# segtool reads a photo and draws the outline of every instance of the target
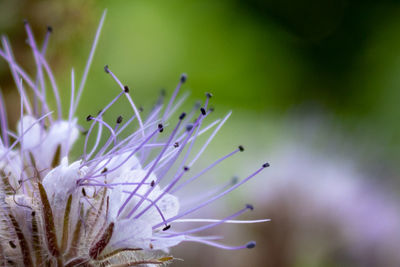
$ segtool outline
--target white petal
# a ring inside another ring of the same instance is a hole
[[[24,149],[28,149],[29,150],[34,148],[40,145],[42,138],[43,140],[44,131],[41,127],[39,123],[35,123],[38,121],[34,117],[27,115],[22,118],[22,122],[20,120],[17,126],[17,130],[20,137],[23,134],[21,141]]]
[[[163,219],[160,213],[160,210],[166,220],[177,215],[179,211],[180,206],[178,198],[172,195],[167,193],[160,200],[156,202],[158,210],[154,205],[143,214],[140,218],[144,220],[149,221],[152,225],[152,226],[157,224],[163,222]],[[149,202],[144,202],[135,214],[139,214],[142,210],[148,206]],[[154,193],[158,196],[161,192],[161,191]],[[151,197],[152,202],[156,198]]]
[[[20,180],[22,171],[22,164],[20,156],[16,152],[12,151],[8,151],[7,149],[3,148],[1,149],[0,150],[0,158],[4,158],[0,161],[0,168],[8,178],[10,184],[13,188],[17,188],[19,185],[18,181]]]
[[[152,229],[150,225],[146,221],[142,220],[123,219],[116,222],[112,237],[110,241],[110,245],[114,248],[127,248],[125,247],[133,248],[137,248],[148,249],[150,246],[150,242],[152,235]]]
[[[151,242],[152,246],[153,244],[153,249],[158,250],[163,250],[167,252],[168,252],[168,248],[178,245],[180,243],[185,240],[184,236],[182,234],[181,236],[177,236],[169,238],[154,238],[152,239],[156,239]]]
[[[56,151],[58,145],[61,145],[61,156],[65,156],[66,154],[78,138],[79,132],[76,123],[77,122],[76,118],[71,121],[71,123],[68,121],[58,121],[51,125],[46,139],[43,147],[42,152],[47,152],[51,158],[50,163]]]
[[[68,160],[65,156],[62,160],[60,165],[48,173],[44,178],[42,182],[48,196],[50,197],[55,196],[56,198],[61,200],[67,198],[69,194],[71,194],[77,187],[76,182],[80,177],[80,170],[79,172],[80,161],[77,161],[68,166]]]
[[[131,152],[124,152],[126,153],[118,154],[114,155],[111,159],[108,159],[104,160],[98,164],[96,168],[106,168],[109,170],[115,170],[111,172],[110,173],[106,175],[108,179],[112,179],[120,176],[120,175],[130,171],[133,169],[142,169],[141,165],[139,161],[135,155],[130,156]],[[98,171],[101,172],[102,170]]]

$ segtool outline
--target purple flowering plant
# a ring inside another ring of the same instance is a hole
[[[238,246],[228,246],[219,241],[223,237],[202,235],[202,231],[227,223],[251,223],[264,222],[269,220],[235,220],[238,216],[253,209],[252,205],[247,205],[225,218],[211,219],[190,218],[192,214],[226,195],[251,179],[270,165],[266,163],[247,177],[216,186],[212,192],[198,192],[199,201],[186,207],[184,196],[178,199],[176,192],[185,190],[186,186],[201,177],[224,160],[245,149],[241,146],[220,158],[199,172],[192,174],[190,170],[231,114],[205,125],[206,118],[213,111],[209,106],[211,94],[207,93],[205,101],[187,114],[175,115],[183,99],[177,100],[179,90],[187,77],[183,73],[175,90],[164,108],[163,101],[159,101],[145,119],[129,93],[129,87],[123,84],[107,65],[103,69],[120,88],[120,92],[95,116],[90,115],[86,118],[90,125],[86,131],[77,122],[76,111],[86,81],[105,17],[104,11],[79,85],[75,88],[76,80],[74,70],[71,71],[71,94],[68,114],[64,117],[62,113],[62,103],[55,77],[45,57],[46,50],[51,32],[49,27],[41,46],[36,42],[29,23],[25,22],[28,44],[33,53],[36,68],[34,79],[16,62],[8,39],[2,35],[0,57],[7,62],[21,99],[20,118],[15,133],[8,126],[4,98],[0,95],[0,119],[1,127],[0,150],[0,261],[2,266],[109,266],[164,265],[173,261],[174,257],[169,254],[169,248],[184,242],[197,242],[223,249],[234,250],[255,247],[254,241]],[[119,115],[115,121],[107,122],[103,115],[124,96],[128,100],[132,109],[132,116],[126,120]],[[71,149],[80,134],[84,134],[85,141],[79,158],[71,162]],[[49,107],[46,87],[50,87],[56,103],[55,112]],[[194,144],[198,137],[205,134],[210,135],[195,153]],[[136,124],[136,131],[128,132],[129,126]]]

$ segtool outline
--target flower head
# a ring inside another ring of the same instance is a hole
[[[183,242],[198,242],[225,249],[254,248],[254,241],[238,246],[227,246],[214,241],[220,237],[199,235],[202,231],[224,223],[262,222],[268,220],[248,221],[234,221],[236,217],[253,208],[250,204],[222,219],[188,219],[191,214],[224,196],[252,178],[269,164],[264,164],[245,179],[224,185],[210,195],[205,192],[203,199],[187,207],[184,197],[178,198],[176,194],[222,161],[245,149],[241,146],[222,157],[198,173],[191,173],[191,169],[230,115],[204,126],[206,119],[212,111],[209,106],[211,94],[207,93],[204,103],[187,114],[174,115],[182,100],[176,101],[180,88],[187,78],[184,73],[166,107],[160,100],[145,119],[131,97],[129,87],[123,84],[107,65],[103,69],[120,88],[119,93],[96,115],[87,115],[88,130],[78,124],[75,112],[84,87],[105,15],[100,22],[84,73],[79,86],[75,91],[75,73],[71,72],[71,98],[68,115],[64,118],[57,83],[45,57],[48,39],[51,31],[47,32],[43,46],[39,48],[27,21],[25,25],[29,43],[37,66],[35,80],[14,60],[9,41],[3,36],[0,56],[8,63],[21,98],[21,117],[15,134],[8,128],[4,102],[1,96],[0,116],[1,128],[0,151],[0,211],[2,218],[0,222],[0,260],[8,264],[32,266],[132,266],[142,264],[164,264],[172,260],[173,256],[160,256],[160,252],[168,253],[169,248]],[[104,114],[123,97],[128,99],[133,115],[127,120],[119,116],[112,122],[104,121]],[[81,157],[73,161],[70,151],[81,131],[85,136]],[[57,104],[56,111],[52,111],[47,101],[46,87],[47,78]],[[210,136],[196,153],[193,145],[199,136],[210,132]],[[129,126],[137,123],[137,130],[128,133]],[[34,94],[29,98],[28,89]]]

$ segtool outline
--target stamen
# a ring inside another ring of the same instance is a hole
[[[248,210],[253,210],[248,206],[246,204],[246,207],[231,215],[221,220],[218,220],[214,223],[203,226],[182,232],[168,235],[168,237],[172,237],[177,236],[190,234],[198,232],[215,227],[216,226],[224,223],[227,221],[239,216]]]
[[[112,172],[118,169],[124,164],[138,151],[157,133],[158,133],[159,130],[157,129],[152,133],[137,147],[129,154],[125,160],[121,161],[121,162],[119,165],[108,171],[99,175],[95,175],[87,178],[86,179],[90,178],[91,179],[103,176],[104,175]],[[104,168],[105,165],[101,167],[102,168]],[[111,156],[110,159],[111,161]]]
[[[125,87],[121,82],[109,68],[107,68],[108,72],[117,83],[125,94],[125,95],[130,103],[131,106],[138,120],[140,127],[142,131],[142,135],[143,137],[145,136],[144,127],[140,114],[133,101],[129,94],[125,92]]]
[[[25,23],[25,27],[28,37],[29,45],[31,46],[36,65],[37,69],[37,83],[38,87],[40,84],[40,88],[42,88],[42,93],[45,97],[45,85],[42,67],[42,65],[38,55],[37,54],[38,49],[31,29],[28,23]],[[44,56],[47,45],[48,39],[48,34],[46,34],[47,38],[47,42],[46,39],[44,45],[42,48],[41,55]],[[60,102],[58,98],[57,105],[60,109]],[[59,118],[61,118],[61,114],[59,112]]]
[[[215,247],[226,250],[237,250],[249,248],[248,249],[254,248],[256,244],[255,241],[251,241],[244,245],[238,246],[229,246],[221,244],[216,242],[205,240],[199,239],[201,238],[191,237],[187,237],[182,241],[185,241],[201,243]]]
[[[15,70],[16,73],[19,74],[30,87],[34,92],[35,96],[37,96],[40,100],[46,111],[47,112],[49,112],[49,109],[45,100],[41,93],[38,90],[36,86],[33,82],[32,80],[26,72],[16,63],[12,57],[12,55],[7,54],[9,53],[3,52],[0,48],[0,56],[7,61],[12,71]],[[4,40],[7,42],[7,39]]]
[[[16,139],[13,143],[0,158],[0,161],[4,159],[12,150],[18,143],[20,143],[25,134],[34,126],[41,121],[47,117],[51,114],[53,113],[51,112],[49,112],[41,117],[30,126],[21,134]]]
[[[204,202],[183,212],[182,212],[177,215],[166,220],[167,223],[171,222],[182,217],[187,215],[201,208],[218,199],[229,193],[237,188],[251,179],[259,173],[265,168],[267,168],[263,166],[266,164],[262,164],[264,165],[249,176],[238,183],[234,185],[228,189],[215,196],[210,198]],[[152,227],[155,229],[161,226],[162,225],[158,224]]]
[[[224,223],[239,224],[247,224],[258,223],[269,222],[272,220],[268,219],[261,219],[257,220],[228,220],[224,221]],[[175,220],[174,223],[195,223],[214,222],[219,222],[222,220],[214,219],[177,219],[179,220]]]
[[[0,144],[5,146],[7,148],[9,145],[9,139],[7,134],[8,124],[6,112],[6,109],[3,96],[0,89],[0,125],[2,132],[2,137],[0,140]],[[3,142],[4,140],[4,144]]]
[[[166,145],[162,150],[156,159],[154,163],[150,168],[144,178],[142,179],[141,184],[145,182],[150,175],[153,170],[158,163],[165,152],[169,146],[179,127],[186,113],[182,113],[179,118],[179,121],[177,125],[171,134],[168,140]],[[138,185],[137,187],[127,199],[123,204],[118,211],[118,215],[120,215],[120,214],[127,204],[131,199],[136,192],[138,191],[141,186],[142,185]],[[133,212],[137,209],[138,205],[136,205],[129,214],[128,218],[129,217],[134,213]],[[142,202],[141,200],[138,204]]]
[[[190,183],[201,176],[208,171],[223,161],[240,151],[241,150],[237,149],[222,157],[198,173],[198,174],[187,180],[183,183],[178,186],[173,190],[172,189],[171,193],[174,193],[186,185]]]
[[[27,95],[23,88],[20,87],[20,81],[19,76],[16,70],[15,69],[13,64],[10,64],[9,63],[11,72],[20,95],[23,99],[24,104],[27,112],[28,114],[32,115],[32,108],[31,108],[29,100],[27,99]],[[13,62],[13,55],[10,47],[7,38],[3,36],[2,39],[2,43],[5,50],[6,56],[7,57],[9,57],[11,62]]]
[[[93,58],[98,42],[105,18],[106,14],[106,9],[103,13],[99,23],[99,25],[96,32],[92,47],[87,61],[82,79],[79,87],[77,96],[75,100],[75,105],[73,109],[72,114],[75,114],[82,93],[85,85],[90,68]]]
[[[230,116],[231,114],[231,112],[229,112],[217,127],[210,136],[204,144],[198,153],[194,158],[189,164],[189,166],[193,166],[193,165],[202,154],[218,132],[225,123]]]
[[[167,118],[167,116],[172,105],[182,85],[186,80],[187,79],[187,75],[186,74],[182,74],[180,80],[180,81],[175,89],[171,98],[165,110],[162,120],[164,123]]]

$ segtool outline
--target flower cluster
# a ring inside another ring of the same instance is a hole
[[[12,132],[8,127],[4,99],[0,96],[0,116],[1,128],[0,151],[0,261],[2,265],[21,266],[130,266],[145,264],[167,264],[174,258],[167,254],[169,248],[183,242],[198,242],[225,249],[254,248],[255,242],[233,247],[216,242],[221,237],[197,235],[202,231],[224,223],[245,223],[262,222],[268,220],[238,221],[233,219],[253,208],[250,204],[223,219],[199,219],[187,218],[193,213],[227,194],[252,178],[269,165],[265,163],[257,170],[241,181],[236,180],[217,188],[211,193],[199,194],[200,200],[189,206],[185,205],[185,198],[179,199],[176,194],[222,161],[245,149],[241,146],[222,157],[198,173],[191,175],[190,170],[230,115],[204,126],[204,122],[212,110],[208,105],[212,94],[206,94],[205,102],[195,107],[189,114],[174,115],[183,99],[176,100],[181,86],[186,80],[186,75],[182,75],[176,89],[164,109],[163,101],[159,101],[145,119],[131,98],[128,86],[123,85],[107,65],[104,69],[120,88],[120,93],[95,116],[90,115],[86,118],[90,125],[86,132],[77,122],[75,114],[88,74],[105,16],[103,13],[82,79],[77,90],[74,71],[71,72],[71,100],[69,104],[69,113],[64,120],[62,113],[62,105],[56,81],[45,56],[51,28],[47,32],[42,47],[38,46],[29,24],[25,22],[29,45],[32,50],[37,69],[34,79],[16,63],[7,37],[2,37],[0,56],[8,63],[21,99],[21,113],[16,132]],[[126,121],[119,115],[113,123],[105,121],[103,115],[124,96],[132,107],[132,116]],[[71,162],[71,149],[81,132],[85,137],[82,155],[75,161]],[[210,136],[196,153],[193,145],[198,137],[211,131]],[[48,103],[46,87],[50,87],[55,98],[57,112],[53,112]],[[185,225],[184,230],[175,229],[172,224]],[[133,123],[137,123],[137,130],[128,132]],[[199,222],[201,226],[192,227]]]

